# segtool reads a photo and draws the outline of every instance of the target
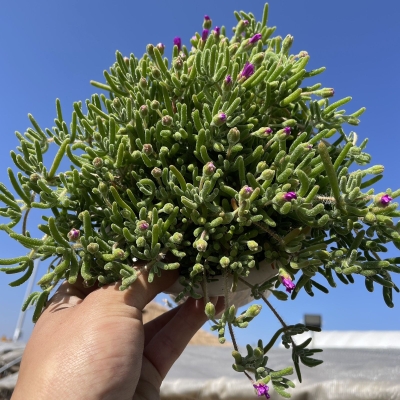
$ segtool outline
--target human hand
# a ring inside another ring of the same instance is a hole
[[[66,282],[62,284],[37,322],[23,355],[18,381],[12,397],[13,400],[45,400],[49,399],[76,400],[115,399],[154,400],[159,399],[160,386],[167,373],[193,336],[206,320],[203,301],[191,299],[144,325],[142,321],[142,310],[157,294],[170,286],[177,278],[176,272],[168,272],[149,285],[147,277],[143,275],[126,291],[118,291],[119,283],[93,290],[85,288],[81,283],[72,285]],[[224,308],[221,299],[216,306],[217,312]]]

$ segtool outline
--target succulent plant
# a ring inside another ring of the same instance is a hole
[[[278,299],[285,300],[289,296],[278,288],[283,285],[294,300],[301,288],[313,296],[313,289],[329,291],[314,278],[320,275],[334,288],[334,276],[346,284],[354,282],[353,274],[364,275],[367,289],[372,292],[375,283],[382,285],[385,303],[392,308],[392,290],[400,291],[391,279],[390,272],[400,273],[400,258],[380,258],[379,253],[386,252],[385,244],[391,242],[400,250],[400,226],[392,220],[400,214],[393,200],[400,195],[400,190],[375,194],[371,186],[382,178],[383,165],[368,166],[371,158],[365,151],[367,138],[358,145],[356,132],[345,133],[345,125],[357,125],[365,107],[348,115],[340,107],[351,101],[350,97],[333,101],[334,89],[307,83],[307,79],[323,72],[325,68],[306,70],[310,58],[306,51],[290,55],[293,36],[273,37],[275,27],[267,26],[268,8],[266,4],[261,22],[257,22],[253,14],[235,13],[238,22],[230,39],[224,27],[211,29],[213,21],[206,15],[202,31],[191,38],[191,50],[175,37],[170,60],[162,56],[168,46],[150,44],[141,59],[116,52],[116,61],[109,71],[104,71],[105,83],[91,82],[105,93],[93,95],[89,101],[75,103],[70,125],[63,117],[60,102],[56,101],[57,117],[53,128],[43,130],[30,114],[32,126],[23,134],[16,132],[21,145],[10,155],[19,172],[7,170],[16,197],[4,184],[0,184],[0,215],[8,220],[0,228],[29,251],[24,255],[0,261],[6,274],[23,273],[11,286],[20,285],[29,279],[36,259],[51,259],[47,272],[38,282],[44,292],[33,292],[23,306],[35,305],[34,321],[38,319],[49,294],[59,281],[65,279],[74,284],[81,275],[87,286],[103,285],[122,280],[121,291],[133,285],[144,261],[150,281],[164,270],[178,269],[183,289],[176,300],[187,296],[200,297],[194,290],[219,276],[233,276],[233,287],[266,260],[276,268],[276,277],[251,287],[254,298],[264,300],[272,308],[263,293],[269,289]],[[310,367],[322,362],[309,357],[318,350],[306,350],[309,340],[297,346],[292,337],[311,328],[300,324],[288,326],[284,324],[267,345],[247,346],[247,356],[242,356],[235,345],[234,370],[255,374],[254,386],[259,395],[268,395],[268,381],[282,395],[289,396],[285,389],[294,384],[283,376],[292,373],[292,368],[275,372],[266,366],[266,354],[281,334],[284,345],[292,348],[296,371],[300,379],[299,361]],[[253,306],[237,317],[235,307],[228,304],[221,319],[216,320],[212,303],[208,303],[205,311],[224,342],[225,327],[245,327],[260,311],[260,306]],[[42,238],[31,238],[28,229],[28,215],[32,208],[43,209]],[[45,167],[42,156],[52,146],[59,146],[51,166]],[[64,158],[72,164],[67,170],[59,171]]]

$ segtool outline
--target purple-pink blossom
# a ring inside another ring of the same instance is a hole
[[[177,46],[179,51],[181,50],[182,42],[181,38],[179,37],[175,37],[173,41],[174,45],[176,45]]]
[[[220,35],[220,27],[216,26],[214,29],[214,31],[217,36]]]
[[[248,78],[252,75],[254,74],[254,69],[255,71],[254,65],[247,61],[242,71],[241,70],[240,76],[247,79]]]
[[[252,44],[256,43],[257,42],[262,39],[262,34],[258,33],[256,34],[252,37],[249,39],[249,43]]]
[[[285,135],[286,133],[288,136],[291,132],[291,128],[287,126],[287,127],[284,128]]]
[[[149,224],[145,221],[141,221],[138,223],[138,227],[140,230],[144,230],[143,231],[148,229],[149,228]]]
[[[203,29],[202,34],[202,40],[205,41],[206,41],[209,33],[209,30],[207,29]]]
[[[265,129],[265,133],[269,135],[270,134],[274,131],[269,127],[268,127],[266,128]]]
[[[247,20],[243,20],[243,23],[245,26],[249,25],[249,21]]]
[[[290,201],[293,199],[297,199],[297,194],[294,192],[288,192],[283,196],[285,200]]]
[[[78,239],[80,235],[80,231],[74,228],[72,228],[68,234],[68,238],[72,241],[74,241],[78,240]]]
[[[256,389],[257,393],[257,394],[260,398],[260,396],[265,396],[268,400],[270,397],[270,396],[268,392],[269,391],[269,387],[266,384],[262,383],[256,383],[252,385]]]
[[[205,15],[204,18],[206,21],[209,21],[210,19],[211,18],[207,15]]]
[[[295,285],[292,280],[288,277],[284,278],[281,278],[282,285],[283,284],[285,287],[287,292],[290,293],[294,290],[296,286]]]
[[[385,194],[381,197],[380,202],[383,206],[386,206],[394,199],[387,194]]]
[[[225,83],[228,84],[230,84],[232,81],[231,75],[227,75],[225,79]]]
[[[216,171],[216,167],[213,162],[208,162],[204,167],[204,173],[205,171],[206,175],[210,175],[212,174]]]

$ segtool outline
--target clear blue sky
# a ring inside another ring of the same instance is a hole
[[[133,53],[140,58],[148,43],[164,42],[170,55],[172,39],[180,35],[186,45],[195,31],[200,31],[204,13],[210,15],[215,25],[225,25],[229,31],[235,22],[233,10],[253,11],[260,18],[264,2],[257,0],[249,2],[204,0],[196,3],[180,0],[144,2],[115,0],[111,2],[100,0],[94,2],[72,0],[61,2],[14,0],[0,4],[0,74],[2,78],[0,102],[1,137],[0,156],[0,182],[8,182],[6,170],[12,163],[9,153],[18,143],[13,131],[23,131],[30,125],[26,115],[31,112],[43,127],[53,127],[55,115],[55,99],[60,97],[65,115],[70,114],[73,101],[84,100],[99,90],[90,87],[89,80],[103,81],[103,73],[114,61],[115,49],[126,55]],[[290,32],[294,37],[293,53],[305,49],[311,56],[310,68],[326,66],[327,70],[319,79],[325,87],[334,87],[337,99],[350,95],[354,100],[345,108],[352,113],[364,105],[368,110],[361,118],[362,124],[354,129],[361,139],[370,137],[369,149],[375,164],[385,164],[385,178],[376,186],[378,191],[384,191],[387,187],[400,188],[399,169],[399,130],[398,126],[400,82],[400,57],[398,52],[400,40],[400,5],[394,1],[321,1],[271,0],[269,24],[278,26],[277,34],[284,36]],[[317,293],[313,299],[303,293],[293,302],[274,302],[288,322],[301,322],[304,313],[319,313],[323,315],[323,328],[327,330],[400,330],[400,295],[394,295],[395,309],[388,309],[384,303],[379,290],[372,294],[366,292],[362,278],[349,288],[341,284],[328,295]],[[12,335],[26,287],[10,288],[8,284],[12,277],[0,274],[0,334]],[[279,325],[265,309],[248,329],[238,333],[239,343],[255,342],[258,337],[257,330],[267,339]],[[0,232],[1,257],[12,257],[24,252],[4,232]],[[25,327],[25,340],[32,328],[29,317]],[[33,235],[39,218],[32,218],[30,228]],[[400,251],[390,250],[390,256],[398,256]]]

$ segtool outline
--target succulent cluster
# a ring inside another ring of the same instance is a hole
[[[345,284],[354,283],[353,274],[364,275],[367,289],[372,292],[375,283],[382,284],[384,301],[392,308],[392,289],[399,291],[391,279],[390,272],[400,272],[400,258],[382,259],[378,254],[386,251],[385,243],[391,242],[400,249],[400,227],[392,219],[400,215],[393,198],[400,196],[400,190],[376,194],[370,187],[382,177],[383,166],[377,165],[362,169],[351,168],[353,163],[364,166],[370,163],[370,156],[364,151],[367,140],[358,145],[356,133],[345,134],[343,124],[358,125],[363,108],[349,115],[339,108],[350,101],[350,97],[331,102],[335,90],[317,84],[307,85],[306,80],[323,72],[325,68],[307,71],[309,56],[305,51],[290,55],[293,36],[273,37],[275,27],[267,27],[268,8],[266,4],[261,22],[257,22],[253,14],[235,13],[238,22],[229,39],[224,27],[211,29],[213,21],[206,15],[201,32],[192,37],[190,50],[175,37],[170,60],[162,56],[167,46],[150,44],[142,58],[124,57],[118,52],[113,66],[104,73],[106,83],[91,82],[108,94],[94,94],[90,100],[75,103],[70,124],[65,120],[58,99],[55,127],[43,130],[30,114],[31,127],[23,134],[16,132],[21,145],[10,156],[20,172],[16,174],[9,168],[9,177],[16,196],[0,183],[1,216],[9,220],[0,227],[29,250],[26,255],[0,261],[6,273],[25,273],[12,286],[22,284],[31,276],[34,260],[52,259],[47,272],[38,282],[44,291],[32,293],[24,305],[36,304],[34,319],[38,318],[50,292],[62,278],[74,283],[80,274],[88,286],[122,280],[121,291],[127,288],[136,280],[140,268],[137,261],[145,261],[150,281],[164,270],[179,269],[183,288],[177,299],[187,295],[199,298],[194,289],[219,276],[233,276],[234,283],[244,278],[265,259],[276,268],[276,277],[252,287],[254,298],[262,298],[266,289],[283,301],[288,295],[277,288],[283,284],[294,299],[301,288],[313,296],[313,288],[328,292],[314,277],[320,275],[334,288],[334,275]],[[253,349],[249,346],[247,357],[235,352],[235,370],[254,372],[258,383],[253,384],[261,396],[266,394],[269,379],[281,394],[292,383],[282,376],[291,371],[276,372],[266,367],[266,353],[281,333],[287,347],[292,346],[297,373],[299,359],[311,367],[321,362],[310,358],[304,344],[296,346],[291,336],[305,331],[307,326],[283,326],[271,344]],[[223,341],[225,325],[242,327],[260,311],[251,309],[237,318],[232,305],[215,324]],[[27,218],[32,208],[43,209],[42,238],[32,238],[27,228]],[[43,155],[52,146],[59,146],[51,167],[44,166]],[[62,173],[59,169],[63,157],[71,162],[70,168]],[[209,302],[206,314],[215,319]]]

